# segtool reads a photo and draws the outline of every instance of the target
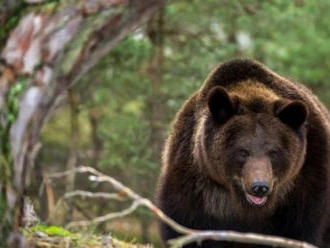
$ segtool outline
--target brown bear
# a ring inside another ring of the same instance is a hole
[[[237,59],[222,64],[213,71],[199,90],[192,95],[177,114],[174,123],[173,130],[166,144],[163,155],[163,165],[157,192],[157,204],[167,215],[179,223],[190,228],[202,230],[230,230],[275,235],[308,242],[321,247],[330,247],[330,118],[327,110],[312,92],[300,84],[279,76],[258,62],[244,59]],[[229,242],[205,241],[191,244],[185,247],[257,247]],[[161,237],[165,242],[180,235],[167,225],[161,222],[160,227]]]

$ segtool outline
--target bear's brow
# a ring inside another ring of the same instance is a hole
[[[267,112],[267,105],[264,99],[260,98],[253,98],[255,99],[251,99],[247,104],[248,109],[253,112],[258,113]]]
[[[239,137],[243,135],[245,129],[243,128],[242,130],[242,126],[241,123],[236,123],[226,130],[224,137],[224,143],[227,144],[229,145],[227,146],[231,146],[235,144],[237,137]],[[247,124],[246,122],[245,124]]]
[[[225,138],[224,143],[229,145],[230,147],[233,144],[237,136],[239,136],[241,133],[241,127],[240,129],[239,125],[234,125],[232,126],[228,129],[226,130],[225,134]]]

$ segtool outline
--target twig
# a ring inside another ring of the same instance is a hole
[[[80,190],[76,190],[74,191],[68,192],[63,195],[57,202],[55,207],[53,211],[50,211],[51,214],[50,215],[49,220],[52,219],[57,212],[59,208],[59,206],[65,203],[68,198],[71,198],[77,196],[91,198],[96,198],[109,199],[121,201],[125,200],[125,196],[119,193],[115,193],[97,192],[92,192]],[[56,172],[53,177],[58,177]]]
[[[76,210],[77,208],[77,212],[78,211],[89,220],[93,219],[93,215],[92,217],[90,213],[89,214],[89,209],[87,208],[81,207],[77,202],[73,201],[71,203]]]
[[[127,196],[127,197],[136,201],[139,200],[139,205],[143,205],[149,209],[159,218],[164,222],[169,225],[175,230],[180,233],[186,234],[190,234],[195,232],[195,230],[185,227],[177,223],[166,215],[148,199],[143,198],[132,190],[124,185],[120,182],[115,179],[100,172],[90,167],[81,166],[74,169],[62,172],[54,173],[49,175],[49,178],[59,178],[64,177],[73,173],[90,173],[94,175],[89,177],[91,181],[104,182],[108,182],[118,191],[120,195]]]
[[[65,199],[77,196],[89,198],[98,198],[116,200],[121,201],[125,200],[123,199],[125,198],[117,193],[96,192],[92,192],[80,190],[76,190],[74,191],[68,192],[64,194],[63,198]]]
[[[88,225],[101,223],[112,219],[125,216],[130,214],[134,212],[141,204],[139,200],[135,200],[131,205],[129,208],[123,210],[118,212],[112,213],[102,216],[95,218],[89,221],[77,221],[71,222],[66,226],[69,228],[80,226],[88,226]]]
[[[133,200],[132,206],[122,211],[98,217],[89,221],[78,221],[69,223],[68,227],[83,226],[100,223],[114,218],[125,216],[132,213],[134,211],[140,206],[144,206],[151,210],[157,217],[177,232],[183,234],[182,236],[168,241],[172,248],[177,248],[193,242],[200,242],[204,240],[229,241],[234,242],[254,244],[274,246],[288,248],[317,248],[317,247],[308,243],[281,237],[249,233],[242,233],[231,231],[206,231],[190,229],[179,224],[166,215],[148,199],[142,197],[112,177],[106,175],[90,167],[86,167],[82,166],[74,169],[49,175],[50,178],[59,178],[75,173],[91,173],[90,180],[101,182],[108,182],[117,190],[119,195],[123,195]],[[77,193],[69,192],[68,195],[78,195]],[[83,193],[84,196],[89,197],[90,193]]]

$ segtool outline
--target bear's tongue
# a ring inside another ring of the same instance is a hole
[[[248,200],[257,205],[261,205],[265,203],[267,201],[267,197],[266,196],[264,197],[259,197],[248,194],[247,195]]]

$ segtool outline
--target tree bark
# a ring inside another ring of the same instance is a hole
[[[151,132],[150,137],[150,145],[152,153],[151,159],[157,164],[160,160],[164,137],[163,117],[164,115],[164,98],[161,91],[161,87],[163,79],[164,57],[164,48],[163,44],[164,40],[164,10],[162,7],[155,16],[148,22],[147,29],[147,34],[152,45],[152,49],[153,53],[148,68],[148,72],[151,83],[152,94],[149,100],[150,104],[148,104],[149,108],[149,114],[148,118],[150,121]],[[146,215],[142,217],[141,226],[141,236],[144,243],[150,242],[149,235],[149,228],[151,221],[149,216]],[[153,181],[149,173],[149,178],[144,180],[146,189],[150,189],[150,183]]]

